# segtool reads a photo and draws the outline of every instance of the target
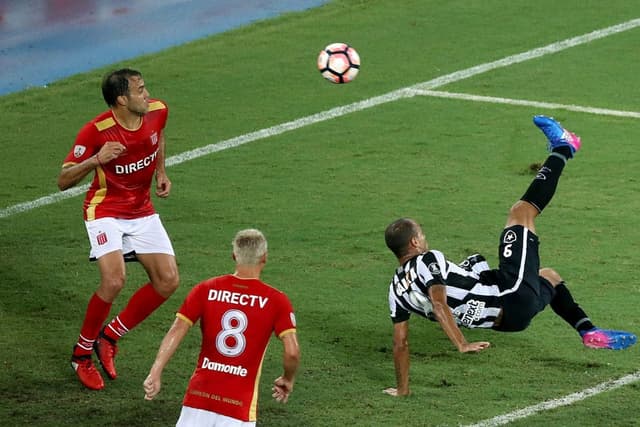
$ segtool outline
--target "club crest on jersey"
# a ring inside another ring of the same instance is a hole
[[[74,148],[73,155],[74,153],[74,157],[78,158],[82,156],[86,151],[86,147],[82,145],[76,145]]]
[[[511,244],[515,242],[517,240],[517,236],[515,232],[512,230],[508,230],[505,234],[503,239],[503,243],[507,244]]]
[[[428,264],[428,268],[431,274],[434,275],[440,275],[441,273],[438,264],[435,262]]]
[[[155,131],[150,137],[152,145],[156,145],[158,142],[158,135]]]

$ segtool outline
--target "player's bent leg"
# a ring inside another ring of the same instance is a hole
[[[113,302],[119,294],[125,285],[126,269],[122,253],[122,251],[118,250],[103,255],[98,258],[98,265],[100,269],[101,278],[101,282],[96,294],[106,301]],[[115,368],[114,359],[117,353],[117,346],[113,340],[109,340],[104,334],[104,327],[94,343],[94,350],[103,369],[110,379],[115,379],[117,376]]]
[[[153,287],[159,294],[166,298],[172,295],[177,289],[179,285],[179,275],[175,257],[172,255],[161,253],[152,253],[148,254],[138,254],[138,259],[145,269]]]
[[[636,335],[630,332],[613,330],[602,329],[594,326],[589,317],[573,298],[561,276],[554,270],[550,268],[543,268],[538,271],[540,276],[554,287],[555,294],[550,304],[554,312],[580,333],[584,346],[590,348],[619,350],[627,348],[636,343],[637,339]]]
[[[97,259],[101,278],[99,287],[96,292],[104,301],[113,302],[125,285],[126,269],[122,253],[122,251],[118,250],[103,255]]]
[[[110,379],[115,379],[117,375],[115,364],[115,358],[118,352],[117,341],[139,324],[161,305],[165,302],[168,297],[177,289],[178,283],[177,265],[173,256],[166,254],[138,254],[138,259],[143,265],[152,281],[139,288],[132,296],[123,310],[110,322],[102,330],[94,345],[95,351],[102,367]]]
[[[545,278],[554,288],[559,284],[563,282],[563,279],[554,269],[547,267],[539,269],[539,275]]]
[[[527,228],[531,231],[535,233],[535,219],[539,214],[538,209],[532,204],[523,200],[518,200],[510,209],[505,227],[509,227],[515,225],[521,225]]]

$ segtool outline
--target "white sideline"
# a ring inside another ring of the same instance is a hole
[[[380,96],[332,109],[299,119],[202,147],[167,158],[167,166],[175,165],[193,159],[219,151],[248,143],[260,139],[277,135],[309,125],[345,115],[352,112],[359,111],[381,104],[418,95],[442,95],[442,92],[429,92],[428,90],[465,79],[482,73],[557,52],[615,34],[629,30],[640,26],[640,18],[557,42],[519,54],[452,73],[409,87],[390,92]],[[51,194],[32,201],[17,204],[0,209],[0,218],[4,218],[82,194],[89,188],[87,184],[64,191]],[[587,107],[574,107],[574,111],[592,112],[589,110],[598,110],[602,113],[609,110],[597,109],[591,109]],[[489,97],[483,97],[475,99],[466,98],[470,100],[480,100],[491,102]],[[559,104],[545,104],[554,108],[566,108]],[[513,105],[520,101],[512,100]]]
[[[640,380],[640,371],[622,377],[618,379],[608,381],[582,391],[570,394],[561,398],[550,400],[502,415],[473,424],[463,427],[492,427],[506,424],[510,422],[530,416],[542,411],[553,409],[562,406],[566,406],[604,392],[613,390]]]

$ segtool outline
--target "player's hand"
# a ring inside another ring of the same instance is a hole
[[[97,154],[97,157],[99,164],[103,165],[110,162],[126,152],[126,147],[119,142],[115,141],[107,141],[101,148]]]
[[[397,389],[397,388],[390,387],[383,390],[383,393],[394,397],[399,397],[406,396],[410,394],[410,392],[408,392],[405,394],[399,393]]]
[[[272,389],[272,397],[277,401],[281,403],[286,403],[291,392],[293,388],[293,383],[283,377],[278,377],[274,382]]]
[[[388,395],[396,397],[398,396],[397,391],[397,390],[398,389],[390,387],[392,388],[387,388],[383,390],[383,394],[384,393]]]
[[[490,343],[488,342],[474,342],[470,343],[466,343],[462,345],[461,346],[459,350],[460,352],[465,353],[474,352],[478,352],[490,347]]]
[[[152,400],[159,392],[161,388],[161,382],[160,378],[155,378],[150,374],[143,383],[143,387],[145,392],[144,400]]]
[[[156,175],[156,195],[162,198],[168,197],[171,189],[172,184],[165,173],[159,173],[159,171]]]

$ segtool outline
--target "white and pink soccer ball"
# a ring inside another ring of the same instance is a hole
[[[333,83],[340,84],[351,82],[355,79],[359,71],[360,65],[360,57],[356,50],[352,47],[345,43],[332,43],[325,47],[319,54],[317,60],[317,65],[318,69],[324,78]]]

